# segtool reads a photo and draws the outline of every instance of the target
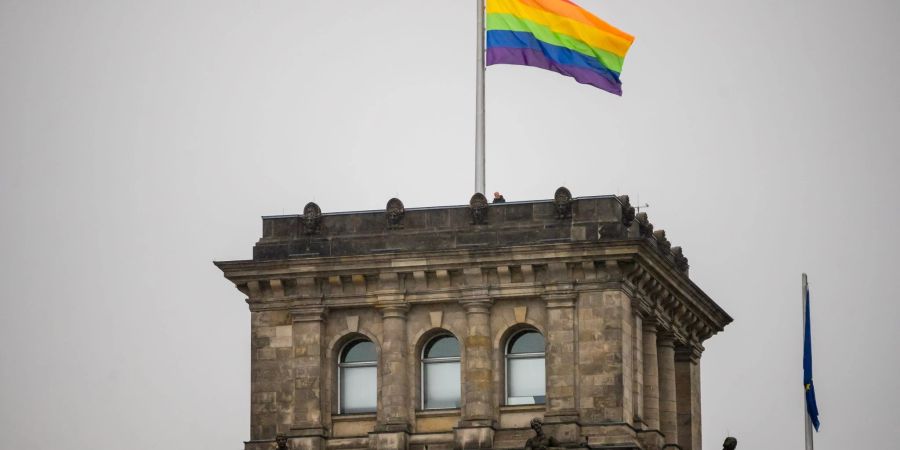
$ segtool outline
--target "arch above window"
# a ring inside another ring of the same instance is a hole
[[[506,379],[506,405],[543,404],[546,398],[545,353],[545,341],[543,335],[536,330],[528,329],[517,333],[511,336],[505,347]]]
[[[339,414],[345,414],[375,412],[377,405],[377,353],[374,345],[370,340],[360,339],[349,343],[341,350],[338,368],[338,396]]]
[[[433,338],[425,345],[422,355],[422,409],[435,409],[458,408],[460,404],[460,388],[461,384],[460,371],[460,351],[458,339],[448,333]]]

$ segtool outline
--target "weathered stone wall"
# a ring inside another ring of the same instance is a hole
[[[251,260],[216,263],[247,297],[251,312],[251,432],[247,450],[270,449],[276,433],[286,433],[292,448],[308,450],[342,449],[425,450],[520,448],[531,434],[529,423],[533,417],[544,417],[547,431],[562,442],[588,442],[595,448],[660,449],[665,443],[700,450],[700,409],[699,364],[703,341],[722,329],[731,319],[688,279],[687,262],[680,248],[671,248],[663,231],[654,230],[644,214],[636,217],[625,196],[572,199],[565,191],[553,201],[490,205],[475,196],[468,207],[407,210],[394,198],[386,211],[321,216],[317,206],[308,204],[303,216],[283,216],[264,219],[264,232]],[[509,337],[525,327],[542,332],[546,342],[546,403],[542,405],[506,405],[505,346]],[[338,414],[337,364],[342,346],[360,336],[373,342],[378,353],[378,410],[371,414]],[[425,342],[440,333],[450,333],[460,341],[460,409],[422,410],[421,356]]]

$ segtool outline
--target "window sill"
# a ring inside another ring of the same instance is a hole
[[[504,405],[500,406],[500,412],[523,412],[542,411],[546,409],[546,404],[532,404],[530,405]]]
[[[336,422],[347,421],[372,420],[376,420],[376,413],[349,413],[347,414],[340,414],[332,415],[332,421]]]
[[[416,417],[438,417],[455,416],[459,416],[461,412],[460,408],[450,408],[446,409],[438,409],[416,410]]]

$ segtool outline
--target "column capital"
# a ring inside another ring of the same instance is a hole
[[[704,347],[698,343],[694,342],[686,345],[680,345],[675,347],[675,357],[676,361],[686,362],[689,361],[695,364],[699,364]]]
[[[650,314],[646,314],[642,315],[642,328],[644,332],[659,333],[663,331],[662,323],[658,315],[651,312]]]
[[[405,319],[409,310],[409,304],[405,302],[399,302],[395,301],[387,302],[379,302],[375,306],[382,314],[383,318],[398,318]]]
[[[465,309],[466,314],[489,314],[491,305],[493,304],[493,299],[486,297],[482,297],[480,298],[467,298],[459,301],[460,305]]]
[[[324,322],[326,319],[328,309],[320,305],[315,305],[313,306],[307,306],[297,307],[290,310],[290,314],[293,322]]]
[[[660,347],[669,347],[674,349],[675,345],[675,335],[669,331],[665,330],[659,330],[657,333],[657,345]]]

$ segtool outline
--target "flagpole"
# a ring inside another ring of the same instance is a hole
[[[477,40],[476,89],[476,129],[475,162],[475,191],[478,193],[486,194],[485,181],[485,13],[485,0],[477,0]]]
[[[803,404],[805,429],[805,450],[813,450],[813,425],[808,411],[806,393],[806,386],[803,386],[804,398]],[[808,285],[807,274],[803,273],[802,276],[802,304],[803,322],[802,320],[804,339],[804,348],[805,346],[805,336],[807,324],[806,322],[807,312]]]

